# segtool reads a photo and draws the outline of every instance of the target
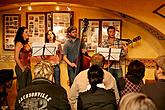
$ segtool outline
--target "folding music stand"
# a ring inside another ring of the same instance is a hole
[[[32,46],[32,56],[40,56],[51,55],[55,55],[56,53],[56,51],[58,47],[59,46],[54,43],[33,43]]]
[[[107,60],[115,60],[119,61],[120,59],[121,49],[117,48],[107,48],[97,47],[97,51],[95,52],[102,54],[105,58]]]
[[[97,53],[99,53],[103,55],[104,56],[107,61],[108,59],[108,64],[109,66],[109,62],[112,61],[119,61],[120,60],[121,50],[120,48],[107,48],[97,47]]]

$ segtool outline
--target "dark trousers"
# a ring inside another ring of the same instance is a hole
[[[59,85],[60,85],[60,68],[59,64],[55,65],[54,66],[54,79],[56,84]]]
[[[15,70],[17,78],[18,87],[18,91],[24,88],[29,85],[30,85],[30,84],[32,81],[32,74],[30,69],[23,72],[22,72],[21,68],[17,65],[15,66]]]
[[[75,68],[68,68],[68,73],[70,85],[69,83],[70,88],[72,84],[74,80],[74,79],[76,76],[77,75],[76,72]]]
[[[122,69],[117,69],[109,68],[109,71],[113,76],[116,80],[117,82],[119,78],[123,77],[122,73]]]

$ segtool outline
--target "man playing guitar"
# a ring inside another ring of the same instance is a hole
[[[115,31],[116,33],[115,27],[111,26],[109,26],[107,30],[108,36],[108,40],[105,41],[99,45],[100,47],[109,48],[121,48],[121,55],[119,56],[123,57],[126,56],[128,52],[128,48],[126,44],[116,38],[115,37]],[[119,61],[121,60],[117,61],[114,60],[109,62],[112,62],[108,64],[108,69],[109,71],[115,78],[117,80],[121,77],[123,76],[122,71],[121,65],[121,61]]]

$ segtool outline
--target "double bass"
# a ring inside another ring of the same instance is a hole
[[[83,25],[84,23],[82,33],[81,43],[80,50],[80,71],[87,69],[90,67],[90,62],[91,58],[88,54],[87,51],[83,52],[82,52],[85,46],[84,36],[87,36],[85,35],[87,31],[89,26],[88,27],[89,23],[89,20],[86,18],[83,19]]]

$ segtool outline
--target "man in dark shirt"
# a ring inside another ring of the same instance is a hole
[[[149,84],[144,85],[144,87],[142,87],[141,92],[145,93],[147,95],[151,98],[152,98],[158,110],[164,110],[165,108],[165,55],[161,56],[156,59],[156,66],[155,77],[157,81],[155,82],[157,83]]]
[[[67,95],[65,89],[60,86],[57,86],[53,81],[52,83],[54,71],[52,64],[47,61],[41,61],[41,62],[34,66],[34,75],[35,79],[32,82],[32,84],[23,89],[19,91],[16,101],[15,108],[17,110],[40,110],[38,109],[47,110],[70,110],[70,106],[68,102]]]

